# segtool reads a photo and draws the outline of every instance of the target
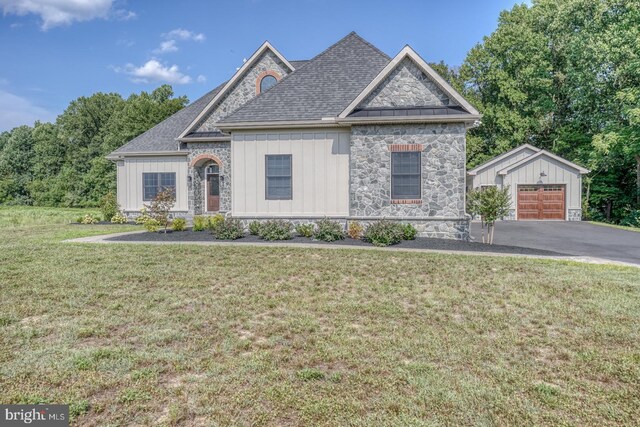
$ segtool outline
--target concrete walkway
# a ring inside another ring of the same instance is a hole
[[[178,245],[219,246],[237,246],[290,248],[360,250],[371,250],[401,252],[432,253],[474,256],[508,257],[542,259],[564,261],[571,261],[592,264],[600,264],[633,267],[640,268],[640,264],[636,264],[588,256],[554,256],[518,254],[487,252],[442,250],[387,247],[335,245],[329,244],[273,242],[262,243],[231,241],[202,241],[186,242],[164,241],[119,241],[109,240],[111,237],[144,233],[147,231],[134,231],[63,240],[67,243],[120,244]]]

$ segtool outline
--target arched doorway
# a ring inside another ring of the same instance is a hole
[[[205,195],[206,206],[205,208],[207,212],[218,212],[220,209],[220,166],[216,163],[212,163],[206,167],[205,174]]]

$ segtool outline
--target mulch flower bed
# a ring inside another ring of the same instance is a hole
[[[105,239],[110,241],[133,242],[210,242],[217,241],[224,242],[272,244],[277,243],[306,244],[312,243],[317,244],[363,247],[365,246],[372,247],[373,245],[365,241],[348,238],[332,242],[325,242],[297,236],[290,240],[268,241],[261,239],[256,236],[248,234],[244,237],[236,240],[217,240],[207,231],[195,232],[190,229],[184,231],[167,233],[157,232],[153,233],[149,232],[115,236]],[[396,248],[423,249],[501,253],[508,254],[559,256],[566,255],[560,253],[537,249],[513,246],[495,245],[489,245],[478,242],[467,242],[455,240],[419,237],[414,240],[402,241],[398,244],[389,247]]]

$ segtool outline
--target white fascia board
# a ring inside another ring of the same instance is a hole
[[[540,152],[540,149],[529,144],[523,144],[519,146],[496,157],[472,169],[467,172],[468,175],[476,175],[480,171],[510,156],[511,155],[521,151],[525,149],[529,149],[535,152]]]
[[[184,138],[187,134],[191,132],[197,123],[216,105],[219,100],[223,98],[232,87],[259,58],[266,50],[270,50],[274,54],[293,72],[295,69],[284,56],[267,41],[266,40],[242,66],[207,105],[198,115],[186,128],[178,137],[177,140]]]
[[[403,48],[363,90],[343,111],[338,117],[341,118],[346,118],[397,66],[402,60],[408,57],[414,61],[422,71],[426,74],[451,98],[464,108],[472,115],[480,116],[480,113],[460,94],[450,85],[417,54],[411,47],[407,45]]]
[[[190,153],[187,151],[164,151],[154,152],[150,151],[148,152],[126,152],[111,154],[105,157],[106,159],[111,160],[121,160],[127,157],[142,157],[149,156],[147,157],[164,156],[186,156]]]
[[[545,150],[541,150],[533,155],[525,158],[520,161],[513,164],[503,169],[498,172],[499,175],[506,175],[511,171],[520,167],[523,165],[540,157],[548,157],[566,165],[580,172],[580,174],[587,174],[591,171],[585,168],[556,155]]]

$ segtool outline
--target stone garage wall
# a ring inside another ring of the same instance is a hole
[[[187,147],[189,151],[188,159],[189,165],[193,159],[203,154],[210,154],[214,155],[222,161],[220,172],[220,213],[229,212],[231,209],[231,149],[230,142],[212,142],[210,143],[188,143]],[[192,178],[190,183],[188,183],[188,202],[189,212],[193,215],[197,215],[202,214],[205,210],[204,190],[205,168],[211,163],[208,163],[201,167],[189,167],[188,173]]]
[[[351,138],[350,179],[350,217],[355,219],[372,220],[383,218],[394,219],[410,222],[419,230],[422,236],[468,239],[469,218],[465,213],[465,140],[466,130],[464,124],[417,124],[415,125],[385,125],[353,126]],[[422,195],[420,204],[393,204],[391,198],[391,152],[388,147],[392,144],[419,144],[422,148]]]

